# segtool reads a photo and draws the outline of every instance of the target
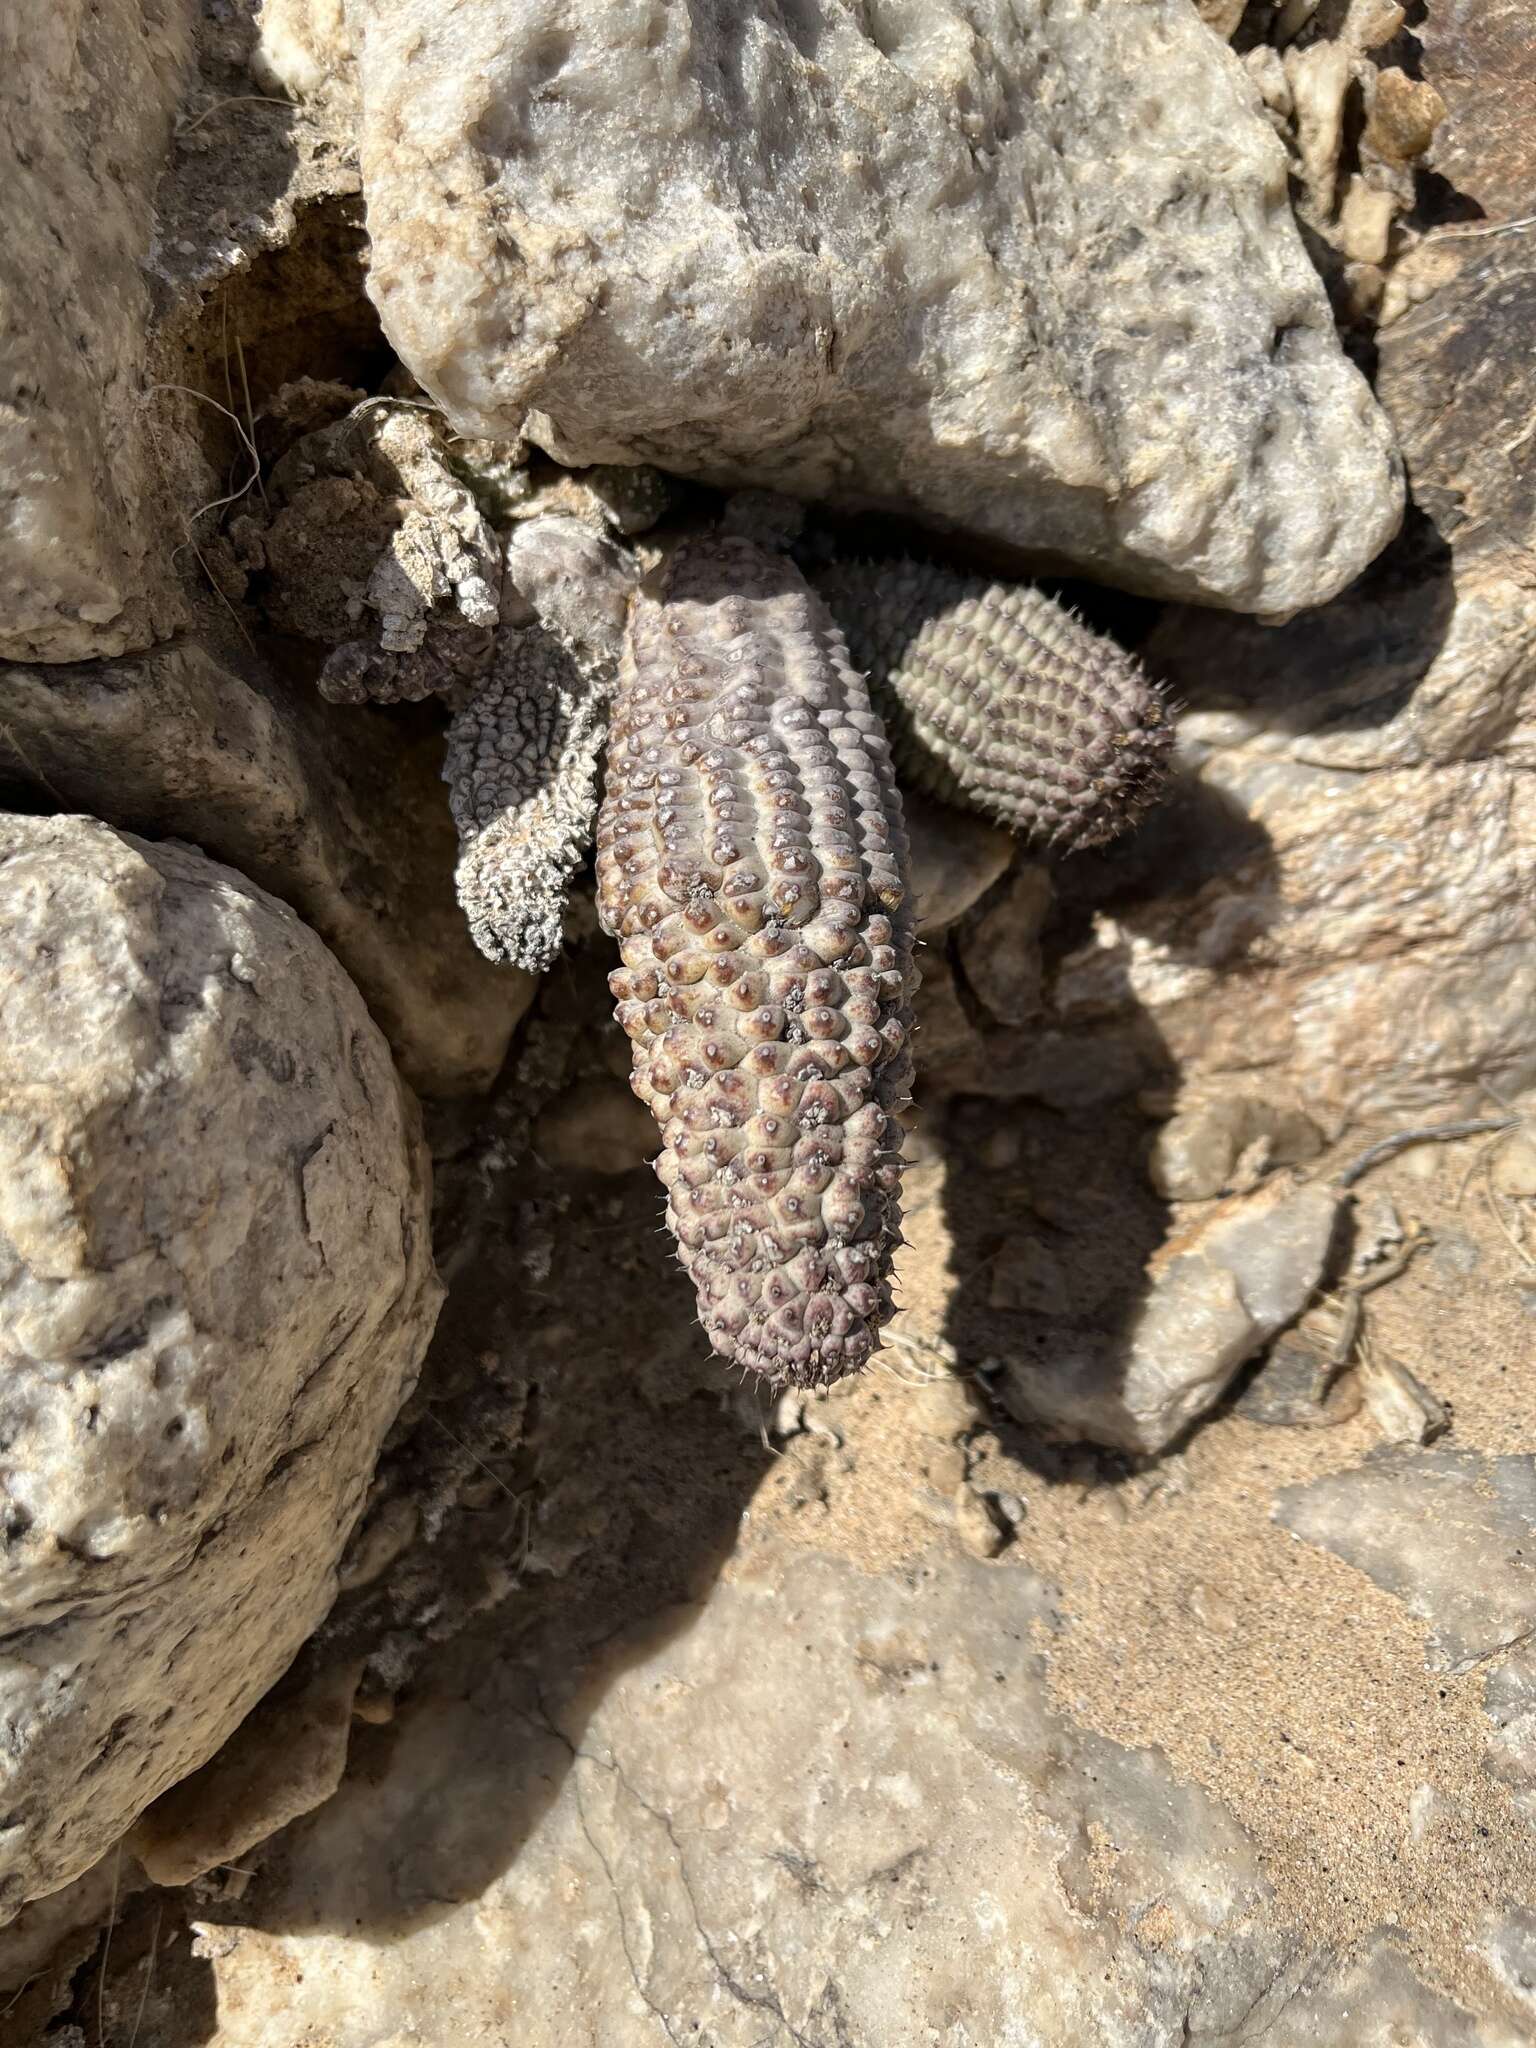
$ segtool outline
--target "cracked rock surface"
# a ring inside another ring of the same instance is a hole
[[[0,819],[0,1443],[0,1809],[0,1912],[85,1872],[157,1794],[208,1758],[283,1670],[333,1600],[337,1560],[363,1503],[380,1443],[414,1378],[441,1300],[428,1238],[428,1168],[416,1112],[356,991],[317,938],[282,904],[189,847],[142,842],[85,818]]]
[[[964,1101],[917,1119],[900,1314],[870,1372],[818,1397],[800,1391],[767,1409],[723,1395],[660,1236],[643,1146],[613,1171],[624,1043],[599,1010],[607,954],[592,940],[544,983],[519,1060],[489,1107],[436,1117],[447,1306],[421,1385],[384,1457],[338,1605],[293,1674],[300,1691],[357,1685],[346,1773],[331,1800],[190,1888],[137,1895],[114,1935],[103,2006],[125,2039],[137,2014],[165,2048],[286,2048],[308,2037],[357,2048],[408,2038],[440,2048],[642,2048],[655,2042],[869,2048],[925,2037],[1070,2048],[1516,2046],[1529,2036],[1521,1983],[1536,1877],[1529,1655],[1506,1627],[1464,1674],[1426,1663],[1435,1629],[1500,1581],[1489,1560],[1518,1535],[1493,1513],[1477,1474],[1528,1466],[1526,1404],[1508,1361],[1530,1327],[1520,1260],[1482,1215],[1456,1206],[1470,1146],[1389,1162],[1368,1190],[1441,1240],[1369,1300],[1369,1336],[1453,1409],[1453,1435],[1429,1452],[1378,1452],[1378,1426],[1358,1397],[1309,1428],[1253,1421],[1229,1399],[1178,1449],[1151,1461],[1095,1452],[1014,1420],[993,1351],[1089,1302],[1100,1327],[1133,1318],[1139,1290],[1104,1264],[1105,1243],[1138,1242],[1141,1214],[1105,1107],[1024,1105],[977,1128]],[[1276,1505],[1345,1495],[1378,1467],[1393,1473],[1394,1513],[1357,1513],[1353,1552],[1296,1540]],[[256,1811],[249,1740],[207,1769],[209,1818],[222,1821],[221,1767]],[[290,1757],[273,1749],[266,1808],[292,1797]],[[187,1787],[162,1806],[188,1827]]]

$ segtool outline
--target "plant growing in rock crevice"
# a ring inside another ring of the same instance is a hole
[[[899,1230],[900,1125],[910,1079],[913,916],[897,773],[1056,852],[1100,843],[1135,820],[1157,790],[1172,734],[1161,693],[1133,660],[1041,593],[910,560],[824,565],[813,591],[790,556],[800,515],[746,493],[715,536],[682,526],[634,534],[667,505],[666,486],[567,476],[511,493],[499,468],[487,506],[513,518],[493,575],[470,580],[495,594],[497,624],[470,643],[453,578],[428,579],[414,648],[352,640],[347,694],[390,700],[436,688],[454,708],[444,769],[461,846],[456,886],[477,944],[489,957],[543,972],[559,954],[569,882],[591,847],[605,746],[607,791],[597,831],[599,914],[625,956],[612,981],[620,1021],[634,1042],[633,1087],[660,1123],[668,1213],[714,1349],[772,1382],[824,1383],[864,1363],[891,1308],[890,1268]],[[411,501],[384,545],[393,562],[408,528],[424,561],[460,561],[465,527],[481,533],[472,474],[415,416],[409,430]],[[387,421],[371,429],[379,446],[408,433]],[[474,656],[438,675],[443,646]],[[432,541],[433,507],[450,529]]]

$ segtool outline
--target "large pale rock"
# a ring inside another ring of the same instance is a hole
[[[634,1642],[568,1700],[458,1653],[395,1729],[386,1759],[293,1832],[256,1905],[215,1908],[200,1932],[218,1991],[214,2048],[282,2048],[309,2036],[346,2048],[406,2039],[434,2048],[494,2048],[512,2021],[519,2048],[646,2048],[654,2041],[736,2048],[887,2048],[896,2042],[1029,2043],[1044,2048],[1172,2048],[1177,2042],[1315,2048],[1432,2040],[1449,2048],[1514,2048],[1515,2034],[1428,1988],[1385,1940],[1343,1957],[1310,1943],[1277,1907],[1252,1843],[1217,1799],[1179,1778],[1156,1750],[1127,1748],[1077,1726],[1050,1696],[1039,1649],[1058,1625],[1045,1584],[1030,1571],[942,1557],[872,1576],[831,1558],[802,1556],[793,1567],[720,1587],[681,1629]]]
[[[977,815],[954,809],[916,791],[904,789],[901,800],[911,848],[912,890],[920,934],[929,939],[951,926],[986,893],[1010,866],[1016,847],[1010,834]]]
[[[565,1704],[539,1697],[533,1678],[431,1690],[399,1728],[384,1782],[352,1785],[295,1833],[267,1929],[235,1909],[239,1938],[209,1940],[218,1982],[218,2048],[272,2048],[316,2028],[342,2048],[371,2048],[401,2028],[429,2044],[486,2040],[476,2017],[486,1997],[517,2016],[521,2048],[700,2040],[731,2048],[774,2042],[1008,2041],[1115,2043],[1173,2038],[1189,2014],[1214,2039],[1280,1975],[1267,1888],[1251,1846],[1215,1800],[1175,1780],[1160,1758],[1100,1740],[1053,1710],[1030,1638],[1050,1611],[1045,1587],[1030,1574],[956,1560],[871,1579],[834,1560],[808,1557],[760,1582],[720,1587],[681,1635],[616,1661],[608,1682]],[[495,1752],[503,1792],[421,1857],[377,1854],[369,1844],[406,1841],[422,1811],[456,1808],[461,1775],[477,1778]],[[424,1882],[442,1899],[496,1854],[494,1805],[528,1814],[511,1866],[462,1907],[421,1915],[416,1888]],[[349,1943],[358,1916],[371,1928],[405,1922],[389,1942]],[[1155,1909],[1158,1940],[1139,1944],[1132,1931]]]
[[[0,655],[62,662],[144,648],[175,624],[182,611],[172,553],[183,535],[167,520],[144,394],[151,302],[144,268],[156,230],[151,202],[170,138],[171,117],[190,65],[192,8],[179,1],[146,9],[129,0],[64,0],[56,7],[7,6],[0,15],[0,273]]]
[[[82,818],[0,820],[0,1500],[0,1906],[9,1909],[82,1873],[163,1789],[205,1761],[276,1678],[331,1604],[338,1556],[362,1504],[379,1445],[413,1379],[441,1300],[429,1249],[427,1168],[414,1110],[358,994],[320,942],[285,906],[188,847],[151,845]]]
[[[463,433],[529,436],[570,464],[648,460],[719,484],[768,486],[850,507],[891,507],[1080,564],[1110,581],[1270,613],[1322,602],[1363,567],[1397,528],[1402,484],[1389,430],[1340,344],[1288,208],[1285,155],[1243,70],[1182,0],[1126,7],[954,0],[815,0],[793,13],[726,0],[687,8],[517,0],[447,13],[425,0],[356,0],[347,11],[373,260],[368,283],[394,346]],[[312,86],[336,35],[304,30],[319,7],[272,5],[266,58],[298,91]]]
[[[306,685],[283,686],[254,658],[216,657],[192,640],[135,659],[92,665],[0,669],[0,779],[30,792],[30,802],[86,810],[135,831],[190,840],[290,903],[319,932],[357,983],[412,1086],[431,1096],[474,1092],[492,1082],[534,987],[532,976],[485,961],[469,938],[452,892],[456,837],[441,790],[441,738],[319,703]]]
[[[244,1855],[298,1816],[313,1810],[334,1793],[344,1772],[360,1666],[354,1663],[332,1666],[307,1684],[278,1686],[241,1725],[211,1761],[164,1793],[140,1820],[129,1839],[132,1851],[150,1881],[160,1885],[182,1885],[218,1867],[237,1866]]]

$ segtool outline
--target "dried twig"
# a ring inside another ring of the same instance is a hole
[[[0,738],[14,753],[30,774],[55,797],[65,810],[70,809],[70,802],[45,773],[32,759],[11,727],[0,719]]]
[[[1374,1144],[1336,1175],[1333,1184],[1341,1189],[1350,1187],[1372,1168],[1412,1146],[1425,1142],[1445,1142],[1506,1131],[1520,1120],[1516,1115],[1507,1114],[1502,1116],[1460,1120],[1443,1124],[1411,1127],[1392,1134]]]
[[[254,480],[256,488],[265,505],[267,500],[260,469],[260,464],[255,437],[255,421],[242,344],[237,329],[234,338],[236,357],[239,369],[244,402],[247,431],[247,444],[255,461]]]
[[[947,1340],[918,1338],[889,1328],[883,1335],[878,1365],[905,1386],[920,1386],[952,1379],[961,1380],[967,1378],[954,1347]],[[914,1376],[909,1376],[884,1354],[893,1349],[905,1353],[914,1363]],[[937,1360],[942,1370],[930,1370],[923,1364],[924,1360]]]
[[[1508,1223],[1505,1218],[1492,1185],[1489,1169],[1492,1161],[1484,1159],[1483,1168],[1483,1185],[1486,1204],[1498,1228],[1520,1260],[1527,1266],[1536,1267],[1536,1260],[1527,1249],[1521,1239]]]
[[[252,470],[245,483],[233,492],[202,505],[190,515],[189,524],[207,512],[222,509],[238,501],[260,482],[260,458],[253,435],[235,412],[207,393],[177,383],[161,383],[146,387],[146,395],[164,392],[176,393],[209,404],[230,420],[251,458]]]
[[[177,126],[175,133],[178,139],[192,132],[213,115],[228,107],[260,104],[285,108],[292,112],[298,112],[298,104],[292,100],[262,95],[237,95],[215,100],[193,119]]]
[[[0,2009],[0,2019],[4,2018],[12,2011],[32,1985],[38,1981],[38,1974],[34,1973],[23,1981],[4,2007]]]
[[[157,1903],[155,1923],[147,1954],[144,1982],[128,2048],[136,2048],[144,2016],[153,1975],[163,1919],[164,1902],[163,1897]]]
[[[1470,226],[1451,225],[1429,229],[1422,239],[1436,245],[1442,242],[1460,239],[1483,239],[1536,228],[1536,214],[1504,222],[1496,222]]]
[[[260,462],[254,441],[236,414],[210,395],[178,384],[161,384],[146,387],[145,398],[159,391],[177,392],[210,404],[230,418],[252,461],[252,474],[239,490],[201,506],[183,520],[186,538],[183,544],[192,551],[212,591],[227,611],[248,648],[254,653],[254,644],[239,613],[214,574],[195,536],[193,524],[204,512],[218,509],[238,501],[260,480]],[[152,420],[149,436],[164,474],[166,468]]]
[[[117,1909],[122,1853],[121,1840],[117,1846],[113,1871],[112,1888],[97,1987],[97,2014],[98,2048],[106,2048],[106,2033],[105,2018],[107,1969]]]
[[[1395,1254],[1367,1272],[1343,1283],[1339,1293],[1325,1297],[1341,1316],[1340,1326],[1320,1367],[1321,1391],[1325,1392],[1333,1377],[1346,1366],[1360,1336],[1363,1316],[1363,1296],[1400,1276],[1418,1252],[1433,1243],[1432,1233],[1415,1223]]]
[[[430,1417],[451,1441],[455,1443],[486,1476],[507,1495],[509,1499],[520,1506],[524,1505],[524,1499],[481,1458],[466,1441],[447,1425],[429,1401],[426,1406],[426,1411]]]

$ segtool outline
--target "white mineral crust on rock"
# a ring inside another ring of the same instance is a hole
[[[428,1240],[428,1170],[415,1110],[355,989],[320,942],[284,905],[187,846],[150,844],[81,817],[0,819],[0,1852],[0,1918],[90,1867],[160,1792],[206,1760],[283,1670],[333,1600],[336,1562],[362,1505],[380,1443],[413,1381],[441,1300]]]
[[[1286,155],[1243,68],[1183,0],[1114,7],[1045,0],[811,0],[793,14],[724,0],[682,8],[604,0],[503,0],[447,12],[429,0],[357,0],[347,11],[372,255],[369,284],[394,347],[463,434],[527,435],[566,464],[648,461],[722,485],[761,486],[847,506],[883,506],[1047,553],[1120,584],[1271,614],[1322,602],[1355,576],[1397,529],[1403,486],[1389,427],[1342,348],[1288,206]],[[269,5],[266,62],[302,91],[334,37],[305,34],[297,0]]]

